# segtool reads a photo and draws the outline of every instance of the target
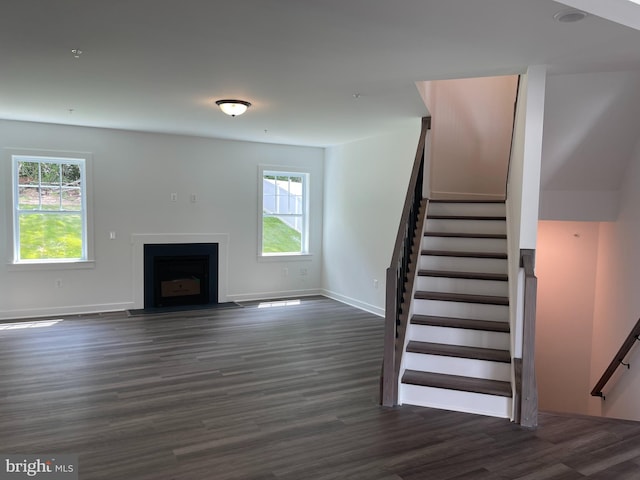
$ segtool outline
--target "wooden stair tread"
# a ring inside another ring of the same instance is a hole
[[[504,234],[482,233],[475,233],[453,232],[436,232],[428,231],[424,233],[424,236],[435,237],[463,238],[470,238],[493,239],[506,239],[508,235]]]
[[[417,314],[412,316],[410,324],[420,325],[441,327],[456,328],[505,333],[509,333],[510,327],[507,322],[493,321],[473,319],[460,318],[436,316],[422,315]]]
[[[480,215],[464,215],[442,214],[427,214],[427,219],[448,220],[471,220],[494,221],[506,221],[506,216]]]
[[[406,350],[409,353],[427,354],[434,355],[490,361],[504,363],[511,363],[510,351],[503,350],[484,348],[426,342],[415,341],[409,341]]]
[[[508,297],[502,296],[478,295],[443,292],[417,291],[414,296],[415,299],[426,300],[448,301],[468,303],[485,304],[507,306],[509,305],[509,301]]]
[[[421,251],[421,255],[432,256],[445,256],[456,257],[477,258],[500,259],[506,259],[508,258],[506,253],[490,252],[478,252],[462,251],[440,250],[434,250],[426,249]]]
[[[438,277],[462,279],[482,280],[501,281],[508,281],[508,274],[496,273],[470,272],[435,270],[422,269],[417,272],[418,276],[425,276]]]
[[[410,370],[406,370],[402,378],[402,383],[428,387],[439,388],[462,391],[508,397],[512,397],[511,386],[509,382],[468,377]]]
[[[454,203],[477,204],[504,204],[506,200],[490,200],[484,199],[486,200],[466,199],[429,199],[429,203]]]

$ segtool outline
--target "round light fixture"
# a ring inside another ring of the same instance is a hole
[[[587,13],[577,10],[564,10],[555,14],[553,18],[558,21],[562,23],[574,23],[582,20],[587,17]]]
[[[241,115],[251,106],[250,102],[240,100],[232,99],[225,99],[223,100],[219,100],[215,102],[225,114],[229,115],[233,117]]]

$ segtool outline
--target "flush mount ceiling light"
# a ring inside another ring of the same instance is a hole
[[[577,10],[564,10],[555,14],[553,18],[558,21],[562,23],[574,23],[582,20],[587,17],[587,13]]]
[[[215,102],[225,114],[229,115],[233,117],[243,114],[251,105],[251,103],[246,101],[231,99],[226,99],[224,100],[219,100]]]

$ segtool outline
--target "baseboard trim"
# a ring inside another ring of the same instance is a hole
[[[343,295],[337,293],[329,290],[323,289],[321,292],[321,294],[327,297],[340,302],[351,306],[368,312],[380,317],[385,317],[385,312],[384,308],[378,307],[374,305]]]
[[[94,314],[129,310],[133,308],[133,302],[125,303],[99,304],[93,305],[50,307],[27,309],[18,310],[0,311],[0,320],[5,321],[26,319],[27,318],[37,318],[61,316]]]
[[[118,303],[38,308],[0,311],[0,321],[6,321],[60,316],[93,314],[131,310],[135,308],[134,302]],[[305,297],[321,295],[370,313],[380,317],[384,317],[384,309],[335,292],[323,289],[307,289],[303,290],[277,291],[241,294],[231,294],[226,296],[227,301],[232,302],[252,301],[298,297]]]
[[[297,297],[305,297],[309,296],[324,295],[320,289],[307,289],[305,290],[275,291],[269,292],[252,293],[242,294],[227,294],[226,299],[233,302],[252,301],[262,300],[279,299]]]

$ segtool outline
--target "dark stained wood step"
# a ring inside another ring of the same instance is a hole
[[[441,270],[434,270],[422,269],[417,272],[418,276],[424,276],[449,278],[479,280],[502,281],[508,281],[508,274],[494,273],[472,272],[447,271]]]
[[[506,216],[497,216],[475,215],[461,215],[439,214],[427,214],[427,219],[455,220],[472,220],[495,221],[506,221]]]
[[[436,232],[428,231],[424,233],[424,236],[431,237],[437,237],[460,238],[470,238],[493,239],[506,239],[508,235],[504,234],[478,233],[451,232]]]
[[[454,357],[497,362],[504,363],[511,363],[510,351],[484,348],[454,345],[415,341],[409,341],[406,350],[409,353],[415,353]]]
[[[504,333],[509,333],[510,329],[509,323],[505,322],[460,318],[436,316],[422,315],[417,314],[412,316],[410,324],[420,325],[442,327],[467,329],[472,330],[486,331]]]
[[[505,306],[509,306],[509,297],[498,296],[466,294],[443,292],[417,291],[414,296],[415,299],[427,300],[446,301],[482,304],[487,304]]]
[[[429,203],[444,203],[449,204],[453,203],[476,204],[504,204],[506,200],[486,200],[464,199],[429,199]]]
[[[447,250],[437,250],[425,249],[421,251],[421,255],[434,256],[447,256],[454,257],[477,258],[502,259],[506,260],[508,258],[506,253],[486,252],[453,251]]]
[[[406,370],[402,378],[402,383],[428,387],[447,389],[500,396],[507,397],[512,397],[511,384],[507,382],[492,380],[460,376],[410,370]]]

